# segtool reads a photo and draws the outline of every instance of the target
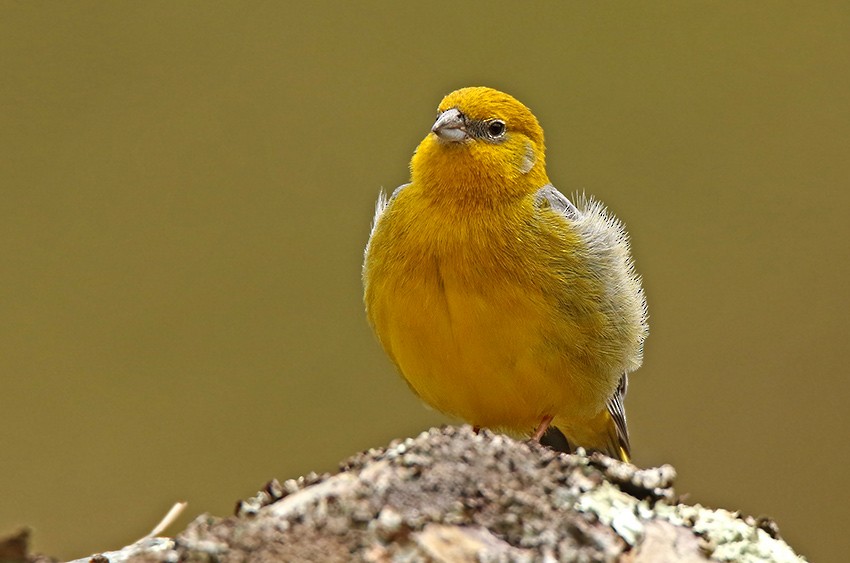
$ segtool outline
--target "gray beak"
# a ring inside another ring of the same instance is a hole
[[[441,113],[438,117],[431,130],[435,134],[442,140],[450,142],[459,142],[469,137],[468,136],[463,114],[459,110],[452,108]]]

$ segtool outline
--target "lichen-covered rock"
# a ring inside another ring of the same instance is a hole
[[[485,431],[475,435],[469,427],[433,429],[415,438],[394,442],[385,449],[362,452],[343,463],[339,474],[309,476],[280,483],[272,480],[258,495],[239,504],[236,515],[228,518],[199,517],[182,533],[154,552],[136,549],[125,558],[111,554],[110,561],[253,561],[381,562],[568,561],[690,562],[694,561],[803,562],[780,538],[773,523],[744,518],[726,511],[678,504],[672,485],[676,472],[669,466],[644,470],[598,455],[563,455],[533,443],[520,442]]]

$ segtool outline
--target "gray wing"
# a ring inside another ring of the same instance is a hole
[[[600,226],[604,226],[603,232],[609,233],[613,240],[599,249],[608,252],[612,249],[623,248],[627,251],[629,247],[621,242],[626,238],[620,222],[608,215],[599,203],[580,197],[578,202],[582,209],[582,212],[565,196],[549,183],[538,190],[535,195],[535,204],[539,207],[548,207],[557,211],[570,221],[577,221],[576,225],[581,233],[600,231]],[[630,444],[625,414],[624,401],[628,385],[628,374],[624,372],[613,395],[607,400],[607,409],[615,424],[618,442],[627,455],[630,455]],[[638,347],[642,350],[641,344],[645,335],[645,304],[638,284],[637,322],[639,326]],[[612,264],[620,264],[623,274],[620,278],[635,281],[630,258],[626,254],[618,260],[610,260],[604,263],[607,269]],[[615,450],[608,454],[613,455]]]
[[[575,220],[579,218],[580,213],[574,204],[551,184],[547,184],[538,190],[535,194],[535,203],[539,206],[547,206],[559,212],[569,219]]]

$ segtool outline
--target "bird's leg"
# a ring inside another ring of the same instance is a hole
[[[479,434],[481,427],[479,426],[474,426],[472,427],[473,431],[476,435]]]
[[[544,416],[536,430],[532,436],[532,440],[539,442],[545,433],[548,428],[554,417],[552,415]]]

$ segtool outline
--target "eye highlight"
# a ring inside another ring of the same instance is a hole
[[[497,139],[503,137],[505,133],[506,129],[506,125],[504,121],[497,119],[489,121],[486,125],[486,131],[488,136],[493,139]]]

